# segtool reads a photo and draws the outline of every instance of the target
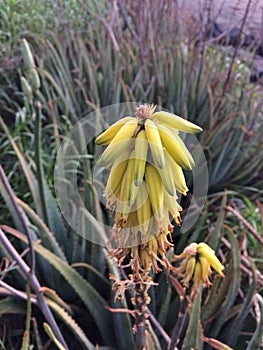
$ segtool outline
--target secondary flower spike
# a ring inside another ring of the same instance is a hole
[[[200,243],[192,243],[184,249],[183,253],[179,256],[175,256],[175,260],[182,260],[179,267],[177,272],[181,275],[184,285],[188,287],[191,280],[193,283],[193,290],[197,291],[201,283],[209,286],[211,283],[209,279],[212,273],[212,268],[222,277],[224,277],[223,271],[224,267],[216,256],[214,250],[210,246],[203,242]]]
[[[166,236],[173,231],[172,220],[179,225],[181,221],[180,216],[181,207],[177,202],[177,191],[185,196],[188,191],[183,173],[183,169],[191,170],[194,165],[194,161],[188,149],[179,135],[180,131],[191,133],[200,132],[202,128],[176,115],[162,111],[156,113],[154,105],[139,105],[134,116],[128,116],[119,120],[97,137],[96,144],[107,146],[99,160],[99,164],[109,170],[109,175],[104,194],[106,198],[107,207],[115,213],[114,228],[116,232],[114,238],[116,242],[117,248],[113,255],[121,261],[130,253],[133,269],[147,272],[151,267],[155,271],[159,271],[159,265],[167,266],[168,262],[165,257],[165,252],[171,245]]]

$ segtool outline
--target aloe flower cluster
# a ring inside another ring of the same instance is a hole
[[[198,291],[200,285],[205,285],[209,287],[211,284],[210,277],[212,273],[212,268],[222,277],[224,277],[223,271],[224,267],[216,256],[214,250],[210,246],[203,242],[200,243],[192,243],[186,247],[181,255],[175,257],[176,260],[182,260],[177,272],[181,277],[184,285],[188,287],[190,282],[194,283],[193,284],[193,290],[194,292]]]
[[[98,163],[109,170],[109,174],[104,195],[107,202],[107,207],[115,213],[114,236],[116,247],[112,252],[121,264],[128,255],[130,255],[130,264],[134,273],[148,273],[151,267],[155,273],[159,271],[164,267],[170,266],[165,254],[172,245],[168,237],[173,231],[172,219],[176,225],[180,225],[180,213],[182,209],[177,201],[179,192],[185,196],[188,190],[182,169],[191,170],[194,165],[194,161],[189,151],[180,137],[179,132],[193,133],[202,131],[200,127],[176,115],[164,111],[156,112],[154,105],[139,105],[134,116],[124,117],[111,126],[96,139],[97,144],[107,146]]]

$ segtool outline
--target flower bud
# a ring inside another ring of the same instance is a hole
[[[199,243],[197,249],[198,254],[199,254],[207,259],[208,263],[212,266],[214,270],[218,272],[221,276],[225,276],[224,275],[222,271],[224,268],[224,267],[220,262],[216,256],[214,250],[209,247],[206,243]]]
[[[189,285],[188,284],[192,278],[194,271],[195,271],[196,259],[194,256],[190,256],[186,261],[185,266],[185,270],[184,281],[183,281],[185,285]]]
[[[30,48],[28,43],[26,39],[23,39],[22,44],[23,57],[25,65],[26,68],[30,70],[34,69],[35,67],[34,59]]]
[[[33,89],[38,90],[40,87],[40,79],[38,73],[35,68],[33,69],[32,70],[30,75],[30,79]]]
[[[32,89],[29,83],[26,78],[22,76],[20,80],[21,80],[21,84],[23,92],[28,99],[31,100],[33,96]]]

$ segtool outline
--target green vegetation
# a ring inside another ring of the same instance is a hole
[[[92,243],[77,234],[65,221],[58,207],[54,187],[54,170],[57,152],[71,127],[84,117],[102,107],[125,102],[152,103],[184,117],[205,129],[198,137],[206,156],[209,174],[209,191],[205,207],[194,227],[182,235],[177,227],[173,236],[175,254],[180,254],[189,243],[205,241],[216,251],[219,258],[226,267],[224,279],[215,277],[215,281],[209,290],[205,289],[202,300],[195,300],[195,318],[185,315],[179,335],[178,348],[187,349],[191,346],[202,349],[194,335],[203,334],[203,349],[222,348],[212,342],[214,338],[235,349],[259,349],[262,336],[262,301],[263,225],[262,220],[263,138],[262,93],[257,85],[249,83],[250,66],[248,62],[242,62],[241,48],[236,55],[221,46],[210,46],[196,37],[194,26],[187,32],[172,2],[161,1],[151,7],[148,1],[142,10],[139,1],[117,1],[115,7],[103,1],[77,1],[71,0],[53,1],[3,0],[0,11],[0,166],[0,234],[0,347],[4,349],[27,349],[62,348],[67,346],[71,349],[101,349],[135,349],[132,331],[133,319],[127,312],[109,312],[109,308],[132,308],[129,294],[115,303],[109,273],[121,278],[123,271],[117,268],[108,256],[106,248]],[[182,288],[168,270],[155,275],[154,281],[159,284],[150,289],[149,319],[151,324],[147,341],[149,349],[166,349],[179,326],[178,315],[186,306],[181,302]],[[93,170],[99,148],[91,143],[84,153],[77,173],[84,203],[91,214],[100,221],[110,225],[112,220],[94,194]],[[36,84],[31,70],[25,65],[22,53],[22,38],[27,39],[33,54],[40,85]],[[105,231],[90,221],[84,220],[81,230],[105,238]],[[72,206],[72,216],[77,218],[78,208]],[[28,81],[29,91],[22,84],[22,77]],[[54,316],[53,324],[48,316],[50,311]],[[202,327],[196,320],[200,312]],[[33,263],[33,275],[27,273]],[[28,265],[23,265],[14,252]],[[187,183],[191,185],[191,178],[187,176]],[[12,246],[8,248],[4,236]]]

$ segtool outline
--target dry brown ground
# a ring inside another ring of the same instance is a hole
[[[212,23],[216,23],[227,36],[235,27],[237,30],[241,29],[244,16],[247,12],[246,22],[243,28],[241,39],[243,39],[247,36],[252,36],[256,42],[256,46],[263,48],[263,0],[179,0],[177,2],[180,6],[182,18],[188,18],[187,25],[191,24],[191,20],[195,19],[198,24],[203,23],[207,23],[207,19],[210,19]],[[261,74],[260,83],[263,84],[263,58],[262,53],[259,55],[255,55],[253,67],[256,74]],[[246,10],[249,3],[248,11]]]
[[[210,15],[211,20],[219,24],[222,30],[230,30],[235,27],[240,28],[243,20],[249,0],[181,0],[179,2],[186,13],[189,13],[197,18],[200,17],[206,18]],[[262,40],[263,34],[263,0],[251,0],[244,30],[246,34],[251,34],[259,40]]]

